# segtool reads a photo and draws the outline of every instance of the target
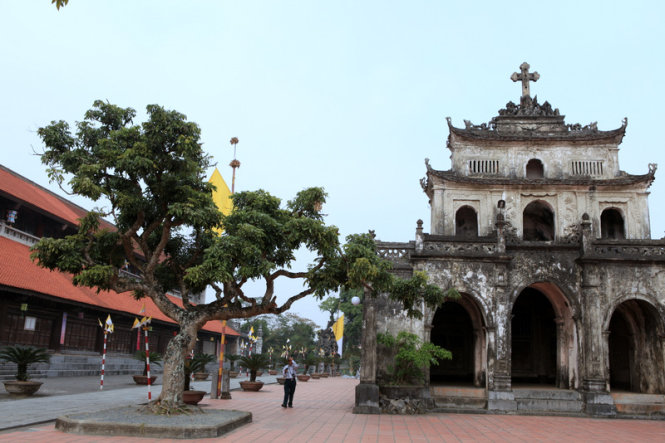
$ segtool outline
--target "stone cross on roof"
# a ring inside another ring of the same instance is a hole
[[[522,82],[522,98],[530,97],[530,86],[529,81],[533,81],[536,82],[540,77],[537,72],[529,73],[528,71],[530,67],[529,63],[524,62],[520,66],[521,73],[514,72],[511,76],[511,80],[515,82],[520,81]]]

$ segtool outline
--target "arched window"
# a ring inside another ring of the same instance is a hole
[[[554,214],[547,203],[542,201],[535,201],[526,206],[523,213],[523,238],[527,241],[549,241],[554,240]]]
[[[601,215],[601,238],[606,239],[625,239],[625,231],[623,218],[620,212],[614,208],[608,208],[603,211]]]
[[[471,206],[462,206],[456,213],[455,222],[456,220],[456,228],[455,233],[456,237],[465,238],[476,238],[478,235],[478,224],[476,211]]]
[[[541,161],[537,159],[532,159],[527,162],[526,168],[526,178],[530,179],[543,178],[544,176],[544,169],[543,165]]]

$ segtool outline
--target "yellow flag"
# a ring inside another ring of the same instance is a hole
[[[209,183],[213,184],[216,188],[212,194],[213,201],[222,214],[227,215],[231,213],[233,206],[231,198],[231,191],[216,167],[209,180]],[[222,231],[221,229],[215,229],[216,232],[221,235]]]
[[[338,346],[338,352],[341,358],[342,354],[343,339],[344,321],[344,314],[342,313],[338,319],[333,325],[332,329]]]

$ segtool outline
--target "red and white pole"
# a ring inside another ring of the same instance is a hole
[[[105,328],[104,334],[103,349],[102,362],[101,371],[100,390],[103,390],[103,386],[105,367],[105,361],[107,345],[107,338],[108,332]]]
[[[150,367],[149,350],[148,331],[148,327],[144,325],[144,329],[146,360],[147,377],[148,393],[148,399],[150,402],[151,398],[151,382]]]

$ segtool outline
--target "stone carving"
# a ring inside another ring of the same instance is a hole
[[[498,111],[500,116],[559,116],[560,114],[558,109],[553,109],[551,105],[546,101],[542,104],[538,104],[537,96],[529,100],[526,103],[518,105],[511,101],[507,103],[505,108]]]
[[[567,127],[569,131],[574,132],[598,132],[597,122],[593,122],[589,124],[584,126],[578,123],[572,124],[567,124]]]
[[[530,97],[530,81],[536,82],[540,76],[538,72],[529,73],[530,66],[527,62],[523,62],[520,66],[520,73],[514,72],[510,77],[513,82],[521,81],[522,85],[522,98]]]
[[[561,243],[572,244],[580,244],[582,237],[582,233],[581,226],[576,223],[568,226],[564,228],[564,232],[560,240]]]

